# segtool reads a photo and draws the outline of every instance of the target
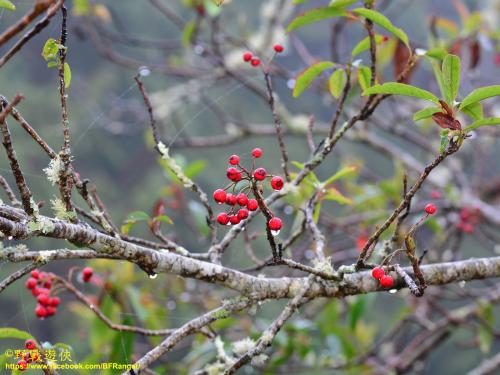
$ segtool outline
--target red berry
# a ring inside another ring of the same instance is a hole
[[[252,59],[253,55],[251,52],[248,51],[243,54],[243,59],[245,62],[249,62]]]
[[[253,67],[257,67],[259,66],[261,62],[259,58],[255,57],[253,57],[250,61],[250,62]]]
[[[268,222],[268,226],[270,230],[276,231],[280,230],[282,226],[282,220],[276,217],[274,217]]]
[[[219,224],[223,225],[227,225],[229,222],[229,218],[227,214],[225,213],[221,213],[217,216],[217,220]]]
[[[226,197],[227,195],[225,191],[221,189],[218,189],[214,191],[213,196],[214,200],[220,204],[224,203],[226,201]]]
[[[237,165],[239,163],[240,157],[237,155],[233,155],[231,156],[230,156],[229,160],[229,164],[233,165]]]
[[[24,359],[27,363],[31,363],[32,361],[32,360],[31,356],[29,352],[27,352],[26,354],[25,352],[23,359],[24,357]]]
[[[227,204],[232,206],[236,205],[237,201],[237,197],[233,194],[229,193],[231,194],[227,194],[226,201]]]
[[[49,276],[48,275],[46,272],[40,272],[39,275],[39,279],[45,280],[43,279],[45,279]]]
[[[47,312],[47,316],[52,316],[56,314],[57,310],[55,307],[50,306],[46,308]]]
[[[257,210],[258,206],[258,203],[256,199],[250,199],[247,204],[247,206],[248,210],[253,211]]]
[[[437,209],[435,205],[431,203],[430,203],[425,206],[425,212],[430,215],[432,215],[436,213]]]
[[[25,286],[26,286],[27,289],[31,289],[35,288],[37,284],[37,280],[34,278],[29,278],[26,282]]]
[[[279,176],[274,176],[271,180],[271,186],[274,190],[278,191],[282,189],[284,185],[284,183],[283,179]]]
[[[239,172],[236,168],[232,167],[230,169],[229,167],[226,174],[228,179],[234,182],[237,182],[241,180],[241,172]]]
[[[246,206],[248,203],[248,197],[243,193],[239,193],[237,196],[237,203],[241,206]]]
[[[31,291],[32,295],[36,297],[37,296],[40,294],[40,289],[35,287],[35,289],[34,287]]]
[[[53,307],[57,307],[60,303],[60,298],[58,297],[52,297],[49,301],[49,305]]]
[[[91,278],[93,274],[93,269],[89,267],[87,267],[83,269],[82,274],[83,280],[84,282],[88,282]]]
[[[26,370],[26,369],[28,365],[28,363],[23,359],[21,359],[21,360],[17,362],[17,365],[20,371],[22,371]]]
[[[390,288],[394,285],[394,281],[392,277],[387,275],[385,275],[380,278],[380,284],[382,287],[387,289]]]
[[[283,52],[284,48],[281,44],[275,44],[274,47],[275,52],[279,53]]]
[[[254,148],[252,151],[252,156],[255,158],[259,158],[261,157],[263,153],[262,149],[258,148]]]
[[[49,278],[46,282],[45,280],[44,287],[50,289],[52,285],[52,282]]]
[[[235,215],[231,215],[229,219],[230,219],[230,223],[233,225],[239,224],[240,223],[240,219]]]
[[[30,339],[29,339],[25,341],[25,348],[29,350],[34,350],[36,348],[36,344],[34,340]]]
[[[40,278],[39,277],[39,271],[36,269],[31,271],[31,276],[36,279]]]
[[[50,298],[47,294],[39,294],[37,298],[37,300],[40,305],[47,306],[49,304]]]
[[[385,273],[383,269],[379,267],[375,267],[372,271],[371,273],[373,278],[380,280],[385,274]]]
[[[267,174],[266,170],[264,168],[260,167],[261,168],[257,168],[254,172],[254,174],[253,174],[255,179],[261,181],[259,180],[263,180],[266,178]]]
[[[47,315],[47,311],[45,307],[40,305],[36,305],[38,306],[35,309],[35,313],[38,318],[45,318]]]
[[[243,220],[247,218],[249,214],[248,210],[244,209],[240,209],[237,214],[237,217],[241,220]]]

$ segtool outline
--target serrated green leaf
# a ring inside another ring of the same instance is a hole
[[[196,21],[192,20],[192,21],[187,22],[184,27],[182,34],[182,42],[185,47],[189,47],[192,37],[192,36],[196,28]]]
[[[479,120],[483,118],[483,110],[482,106],[480,102],[476,102],[469,105],[461,109],[461,111],[474,120]]]
[[[464,130],[467,131],[471,131],[480,127],[487,126],[491,126],[500,125],[500,118],[484,118],[479,120],[478,120],[473,123]]]
[[[25,340],[30,339],[34,339],[34,337],[29,333],[15,328],[9,327],[2,327],[4,328],[0,328],[0,338],[11,338]]]
[[[368,95],[377,94],[386,94],[407,96],[421,98],[435,103],[439,103],[439,99],[434,95],[428,91],[409,85],[401,83],[394,82],[391,82],[380,85],[375,85],[369,88],[363,92],[364,96]]]
[[[9,10],[14,11],[16,10],[16,7],[11,1],[7,0],[0,0],[0,8],[4,8]]]
[[[447,54],[443,60],[442,67],[442,71],[444,87],[445,90],[444,95],[445,101],[450,105],[452,105],[457,95],[460,83],[460,58],[457,56],[451,54]]]
[[[334,67],[336,65],[332,62],[320,62],[313,65],[304,70],[302,73],[300,73],[296,80],[295,85],[293,92],[293,97],[297,98],[297,97],[301,95],[305,89],[309,87],[313,80],[321,73],[326,70]]]
[[[347,82],[347,78],[344,70],[342,69],[338,69],[332,73],[329,79],[329,90],[332,95],[333,96],[338,99],[340,96]]]
[[[413,121],[417,121],[431,117],[434,114],[440,112],[442,112],[442,108],[430,107],[429,108],[425,108],[421,110],[420,110],[413,115]]]
[[[363,66],[358,69],[358,81],[360,86],[363,91],[370,87],[372,74],[371,69],[365,66]]]
[[[366,37],[358,43],[353,49],[350,56],[354,57],[363,52],[369,49],[370,49],[370,37]],[[378,44],[383,43],[381,42],[385,41],[386,36],[377,34],[376,36],[375,34],[375,43]]]
[[[65,87],[66,89],[70,87],[71,81],[72,76],[70,67],[68,63],[64,63],[64,75]]]
[[[374,10],[363,8],[355,8],[352,12],[358,15],[360,15],[370,20],[376,24],[383,28],[395,36],[399,39],[409,48],[409,43],[408,38],[405,32],[401,29],[396,27],[392,23],[387,17],[380,13]]]
[[[287,33],[298,28],[324,19],[336,17],[343,16],[347,15],[347,12],[337,7],[324,7],[322,8],[316,8],[305,12],[297,17],[289,24],[287,28]]]
[[[500,95],[500,85],[491,85],[493,86],[488,86],[476,89],[464,98],[459,107],[461,109],[468,106],[472,104],[486,99],[492,97]]]
[[[54,59],[58,58],[57,57],[57,55],[61,46],[55,39],[51,38],[49,38],[44,45],[42,52],[42,56],[46,61]]]

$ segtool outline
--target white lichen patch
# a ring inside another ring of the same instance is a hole
[[[194,182],[185,175],[181,167],[177,163],[175,159],[169,155],[169,148],[160,141],[157,146],[159,151],[162,155],[162,157],[166,162],[168,167],[175,175],[181,182],[185,188],[191,188],[194,186]]]
[[[244,339],[237,341],[233,343],[233,351],[237,356],[241,356],[245,354],[247,352],[251,350],[255,347],[255,341],[248,337],[244,338]]]
[[[267,330],[263,332],[261,336],[261,341],[265,344],[271,343],[274,337],[274,335],[270,332]]]
[[[27,225],[27,229],[28,234],[30,234],[34,232],[40,232],[44,234],[47,234],[52,232],[55,228],[55,226],[49,219],[41,217],[39,217],[34,220],[28,222]]]
[[[219,362],[214,362],[216,363],[209,364],[204,367],[204,371],[205,371],[207,375],[219,375],[223,374],[225,367],[223,363]]]
[[[57,250],[48,250],[44,251],[40,251],[39,256],[39,261],[43,262],[51,260],[52,258],[56,256],[57,252]]]
[[[332,258],[328,257],[327,258],[323,260],[317,259],[317,258],[312,260],[313,266],[316,270],[329,274],[333,274],[334,270],[331,264],[331,259]]]
[[[72,220],[76,218],[76,213],[71,211],[67,211],[64,202],[62,202],[62,200],[58,198],[55,198],[50,201],[56,217],[57,218],[61,220]]]
[[[251,360],[251,364],[254,366],[263,366],[267,360],[268,358],[269,357],[265,354],[260,354],[256,356]]]
[[[58,184],[60,175],[60,172],[64,169],[64,165],[59,155],[58,155],[53,159],[51,159],[47,168],[43,169],[44,173],[46,174],[49,181],[54,185]]]

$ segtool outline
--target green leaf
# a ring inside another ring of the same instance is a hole
[[[329,7],[344,8],[345,8],[359,1],[360,0],[332,0],[329,5]]]
[[[304,169],[305,166],[306,165],[297,161],[291,161],[292,165],[294,165],[297,169],[301,170]]]
[[[354,57],[370,48],[370,37],[366,37],[358,43],[353,49],[350,56]],[[386,36],[377,34],[376,36],[375,34],[375,43],[378,44],[383,43],[381,42],[385,41]]]
[[[434,114],[440,112],[442,112],[442,108],[430,107],[429,108],[425,108],[421,110],[420,110],[413,115],[413,121],[417,121],[425,119],[430,117]]]
[[[60,45],[55,39],[51,38],[49,38],[46,42],[43,48],[42,53],[43,58],[47,61],[49,60],[56,59],[57,57],[58,52],[61,46]]]
[[[335,181],[339,180],[340,179],[351,177],[355,175],[358,169],[357,167],[353,166],[348,166],[342,168],[338,171],[332,176],[325,181],[323,182],[323,186],[326,187]]]
[[[184,169],[184,173],[188,178],[192,179],[194,178],[200,173],[204,170],[207,164],[207,161],[205,160],[200,159],[192,162]]]
[[[337,7],[325,7],[321,8],[316,8],[308,11],[302,14],[297,17],[289,24],[287,28],[287,32],[289,32],[303,26],[325,19],[335,17],[343,16],[347,15],[347,12]]]
[[[173,224],[173,222],[171,218],[165,215],[161,215],[154,217],[153,220],[156,221],[164,222],[171,225]]]
[[[491,126],[500,125],[500,118],[484,118],[474,122],[464,130],[467,131],[471,131],[480,127],[485,126]]]
[[[449,142],[448,133],[449,135],[449,130],[445,130],[441,132],[440,137],[440,153],[443,153],[445,150]]]
[[[470,105],[488,98],[500,95],[500,85],[491,85],[493,86],[488,86],[476,89],[464,98],[459,107],[461,109]]]
[[[133,352],[134,343],[135,339],[135,334],[132,332],[122,332],[118,331],[115,336],[113,341],[112,348],[113,348],[109,358],[109,362],[116,363],[128,363],[129,359]],[[122,323],[124,325],[133,325],[134,323],[133,319],[128,315],[124,315]]]
[[[73,5],[73,13],[77,16],[81,16],[86,15],[90,13],[90,7],[89,0],[74,0]]]
[[[66,89],[70,87],[71,81],[72,76],[71,71],[69,64],[65,62],[64,65],[64,75],[65,87]]]
[[[427,100],[435,103],[439,103],[439,99],[434,95],[428,91],[410,85],[399,83],[394,82],[391,82],[380,85],[375,85],[369,88],[363,92],[364,96],[368,95],[377,94],[388,94],[415,97]]]
[[[351,330],[355,330],[357,323],[364,313],[365,312],[366,300],[366,296],[360,295],[361,296],[357,296],[354,303],[350,305],[349,310],[349,325],[351,329]]]
[[[332,62],[328,62],[320,62],[313,65],[304,70],[302,73],[300,73],[296,80],[295,85],[293,92],[293,97],[297,98],[297,97],[301,95],[305,89],[309,87],[313,80],[321,73],[326,70],[334,67],[336,65]]]
[[[323,197],[323,199],[328,200],[334,201],[340,204],[345,205],[352,205],[354,202],[349,198],[345,196],[336,189],[334,188],[330,187],[327,192]]]
[[[347,78],[344,70],[342,69],[338,69],[332,73],[329,79],[329,90],[332,95],[333,96],[338,99],[340,96],[347,82]]]
[[[9,10],[14,11],[16,10],[16,7],[11,1],[7,0],[0,0],[0,8],[4,8]]]
[[[35,339],[32,335],[27,332],[15,328],[7,327],[2,327],[4,328],[0,328],[0,338],[11,338],[24,340],[31,339]]]
[[[480,102],[476,102],[476,103],[471,104],[461,109],[461,111],[474,120],[478,120],[483,118],[483,110],[482,106]]]
[[[405,32],[401,29],[394,26],[389,19],[382,14],[376,11],[370,9],[362,8],[357,8],[353,10],[353,13],[360,15],[370,20],[386,30],[391,33],[399,39],[409,48],[409,43],[408,38]]]
[[[47,65],[48,68],[53,68],[58,66],[59,65],[57,61],[53,60],[52,60],[48,62]]]
[[[184,27],[182,34],[182,42],[185,47],[189,47],[194,32],[196,28],[196,21],[192,20],[192,21],[187,22]]]
[[[127,217],[127,221],[135,221],[133,222],[141,221],[145,221],[149,220],[150,217],[149,216],[146,212],[140,211],[135,211],[130,213],[129,213]]]
[[[440,92],[442,97],[446,97],[446,85],[445,83],[443,74],[441,70],[441,66],[435,61],[431,61],[431,63],[436,80],[440,89]]]
[[[441,60],[444,59],[444,58],[448,53],[446,49],[438,47],[434,48],[432,48],[427,51],[425,55],[429,57]]]
[[[459,87],[460,81],[460,57],[450,54],[445,56],[442,64],[442,68],[443,80],[445,92],[444,98],[448,104],[452,105],[457,95]]]
[[[467,34],[469,34],[473,32],[478,30],[481,27],[482,23],[482,17],[480,12],[473,12],[467,19],[464,25],[464,28]]]
[[[358,81],[360,85],[360,86],[363,91],[370,87],[372,74],[371,69],[365,66],[363,66],[358,69]]]

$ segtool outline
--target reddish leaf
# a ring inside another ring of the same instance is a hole
[[[449,53],[454,55],[459,56],[461,55],[462,42],[461,40],[457,40],[456,42],[451,45],[449,49]]]
[[[470,69],[474,69],[479,63],[481,55],[481,51],[479,42],[476,40],[474,40],[469,43],[469,50],[470,58],[469,67]]]
[[[393,65],[394,75],[396,78],[403,72],[406,66],[408,60],[410,56],[409,51],[406,45],[400,40],[398,40],[394,55]],[[412,74],[416,66],[416,63],[411,70],[410,70],[406,76],[401,82],[406,84],[410,82]]]
[[[433,119],[441,128],[455,130],[461,130],[461,123],[448,114],[440,113],[435,113],[432,117]]]

